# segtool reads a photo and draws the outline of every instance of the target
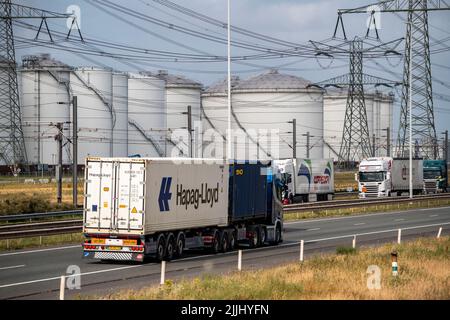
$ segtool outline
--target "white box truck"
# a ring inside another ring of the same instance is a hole
[[[334,194],[334,166],[333,159],[308,159],[299,158],[295,159],[274,160],[275,175],[288,190],[289,197],[293,203],[318,201],[331,200]]]
[[[147,257],[154,257],[159,260],[169,260],[176,256],[181,256],[185,249],[200,248],[207,248],[214,252],[225,251],[235,248],[239,244],[245,244],[254,247],[270,243],[278,243],[282,241],[282,211],[280,202],[274,199],[271,164],[226,163],[222,160],[206,159],[132,158],[98,158],[92,157],[86,159],[85,173],[84,234],[86,239],[83,245],[83,257],[106,260],[121,260],[142,261]]]
[[[398,196],[409,192],[409,178],[410,164],[409,159],[405,158],[377,157],[361,160],[359,167],[359,172],[354,176],[358,183],[359,193],[359,198],[381,197]],[[419,159],[412,159],[412,176],[413,194],[420,194],[423,190],[423,160]]]

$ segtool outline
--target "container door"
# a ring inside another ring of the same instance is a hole
[[[85,226],[88,228],[92,228],[111,229],[113,226],[113,198],[114,176],[114,165],[110,162],[93,161],[88,163],[87,173],[86,202],[85,206],[86,210]]]
[[[144,212],[144,196],[145,174],[145,163],[141,162],[121,162],[117,164],[117,179],[116,184],[117,188],[116,197],[116,224],[118,229],[123,230],[143,230]]]

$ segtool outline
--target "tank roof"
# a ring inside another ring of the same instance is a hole
[[[198,89],[202,88],[202,84],[193,80],[192,80],[180,75],[177,75],[169,74],[167,70],[158,70],[157,72],[143,71],[139,73],[143,75],[155,77],[165,81],[167,87],[173,87],[194,88],[198,88]]]
[[[51,57],[51,55],[47,53],[42,53],[44,54],[32,55],[28,55],[22,56],[22,67],[25,68],[59,68],[72,69],[70,66],[62,62]]]
[[[269,90],[267,91],[288,90],[301,90],[306,89],[311,82],[303,78],[297,76],[281,73],[276,69],[272,69],[264,73],[243,80],[238,77],[232,77],[232,91],[262,91]],[[214,84],[207,89],[204,93],[225,93],[227,86],[227,78]]]

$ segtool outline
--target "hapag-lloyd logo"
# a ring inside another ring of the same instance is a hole
[[[219,198],[219,183],[217,183],[216,187],[209,187],[207,183],[202,183],[199,188],[183,188],[183,184],[177,184],[176,205],[179,206],[184,206],[186,210],[189,205],[193,205],[196,210],[200,204],[208,204],[211,208],[215,205],[213,204],[218,202]],[[162,179],[158,201],[159,207],[161,212],[170,211],[169,202],[172,197],[172,193],[170,192],[172,177],[163,177]]]
[[[169,201],[171,198],[172,192],[171,194],[170,190],[172,179],[172,177],[163,177],[162,179],[159,196],[158,200],[160,211],[168,211],[170,210],[169,205]]]

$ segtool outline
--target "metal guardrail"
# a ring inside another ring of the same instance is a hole
[[[355,199],[345,200],[338,200],[322,202],[305,203],[285,205],[283,208],[283,212],[296,212],[320,210],[327,210],[347,208],[354,207],[360,207],[376,205],[384,205],[394,203],[405,203],[423,201],[429,200],[446,199],[450,199],[450,193],[444,193],[446,194],[423,195],[418,195],[411,199],[408,197],[376,198],[372,199],[361,199],[353,200]]]
[[[9,239],[29,237],[38,236],[43,236],[61,234],[72,233],[77,232],[81,232],[82,230],[83,221],[81,220],[70,220],[49,222],[21,224],[7,225],[0,226],[0,239]]]
[[[80,210],[70,210],[66,211],[50,212],[38,213],[24,214],[8,215],[4,215],[0,216],[0,221],[7,221],[5,222],[14,221],[21,221],[33,219],[38,219],[49,218],[65,216],[82,215],[83,211],[83,210],[78,209]]]

